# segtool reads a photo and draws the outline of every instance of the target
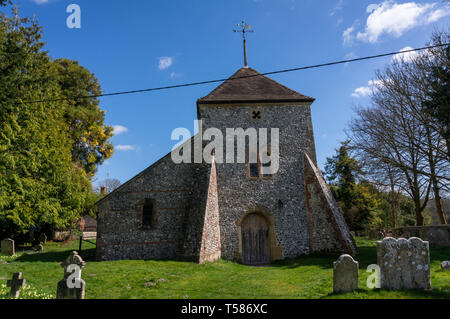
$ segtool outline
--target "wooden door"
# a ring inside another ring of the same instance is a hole
[[[243,264],[253,265],[270,264],[270,253],[269,230],[268,225],[264,217],[256,213],[254,214],[249,214],[241,224],[242,240],[242,258]]]

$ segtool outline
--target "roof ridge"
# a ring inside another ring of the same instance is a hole
[[[306,96],[274,80],[252,68],[248,67],[239,69],[232,75],[207,95],[197,100],[197,104],[206,103],[212,103],[216,102],[221,103],[233,102],[237,103],[242,102],[280,102],[284,101],[297,102],[311,102],[315,100],[312,97]]]

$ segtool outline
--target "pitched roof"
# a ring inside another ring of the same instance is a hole
[[[233,75],[209,94],[206,96],[197,100],[197,104],[222,103],[260,102],[311,102],[315,101],[312,97],[308,97],[288,88],[250,68],[241,68]]]

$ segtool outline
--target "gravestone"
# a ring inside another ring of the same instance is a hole
[[[416,237],[412,237],[407,240],[403,238],[396,239],[391,237],[387,237],[377,243],[377,262],[380,267],[380,276],[381,288],[394,290],[407,289],[431,289],[430,266],[429,243]]]
[[[446,271],[450,270],[450,261],[443,261],[441,264],[441,266],[442,270],[446,270]]]
[[[57,299],[85,299],[85,281],[81,279],[81,270],[85,265],[85,263],[75,250],[71,254],[64,262],[60,263],[64,270],[64,278],[58,283],[57,288]]]
[[[15,299],[19,298],[20,292],[20,288],[26,285],[26,281],[23,277],[22,279],[22,273],[14,273],[12,279],[7,281],[7,287],[11,287],[10,293],[11,297]]]
[[[340,256],[338,260],[333,263],[333,289],[334,293],[349,292],[358,289],[358,277],[359,263],[353,259],[350,255],[345,254]]]
[[[3,255],[12,256],[16,253],[15,252],[14,240],[8,238],[1,241],[1,252]]]
[[[39,237],[39,239],[38,237],[40,243],[43,244],[45,244],[47,241],[47,237],[43,232]]]

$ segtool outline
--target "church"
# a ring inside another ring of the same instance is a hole
[[[97,260],[142,259],[162,259],[187,260],[199,263],[212,262],[221,258],[251,265],[261,265],[287,258],[292,258],[317,252],[356,253],[356,246],[338,206],[317,165],[310,107],[314,99],[292,90],[261,74],[245,65],[208,95],[197,100],[197,117],[203,124],[203,129],[217,128],[224,132],[228,128],[279,128],[279,168],[274,174],[266,174],[261,171],[261,164],[248,161],[240,163],[217,162],[213,160],[209,163],[174,163],[170,153],[162,158],[98,202],[97,251]]]

